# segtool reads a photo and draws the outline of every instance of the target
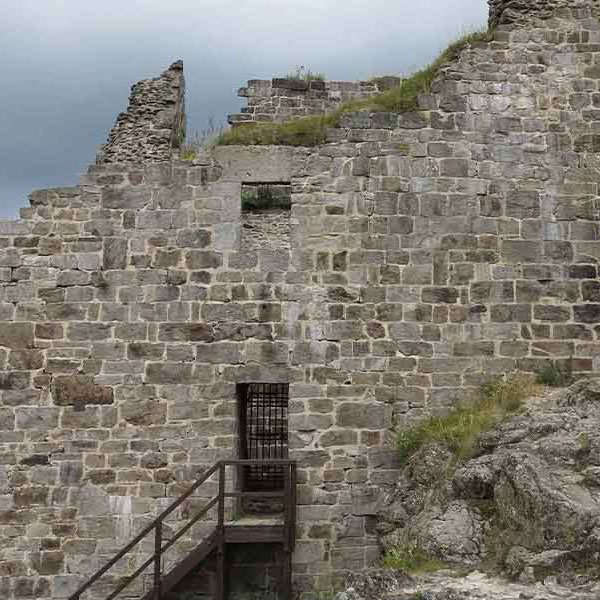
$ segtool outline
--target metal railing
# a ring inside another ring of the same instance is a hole
[[[150,534],[154,533],[154,553],[131,574],[126,576],[104,600],[112,600],[143,573],[150,565],[154,564],[152,589],[142,595],[143,600],[162,600],[163,594],[167,592],[161,566],[163,555],[194,525],[216,505],[217,509],[217,525],[215,530],[204,538],[212,541],[210,549],[216,549],[218,576],[217,600],[224,600],[225,558],[224,546],[226,542],[225,527],[225,498],[283,498],[284,517],[282,542],[289,557],[295,545],[296,495],[297,469],[295,461],[280,459],[251,460],[237,459],[219,461],[203,474],[196,482],[137,535],[106,564],[93,575],[75,592],[70,596],[68,600],[81,600],[84,593],[88,590],[115,566],[117,562],[127,555]],[[256,466],[278,466],[284,469],[284,484],[282,490],[261,492],[245,491],[226,492],[226,469],[230,465],[238,468]],[[166,543],[163,536],[164,522],[177,508],[216,473],[218,473],[218,493],[174,535]],[[186,573],[179,574],[179,581]],[[285,570],[291,570],[291,562]],[[173,587],[174,583],[170,581],[169,588]],[[291,577],[291,571],[286,576]]]

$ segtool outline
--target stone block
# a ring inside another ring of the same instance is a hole
[[[173,363],[164,362],[162,363],[147,363],[145,370],[145,378],[148,383],[157,384],[189,384],[198,383],[202,381],[201,373],[196,371],[193,365],[189,364]]]
[[[388,408],[382,404],[380,405],[345,402],[340,404],[336,408],[336,424],[342,428],[371,429],[382,429],[388,426],[389,418]]]
[[[59,376],[54,378],[52,389],[54,404],[58,406],[74,406],[76,410],[82,410],[85,405],[105,405],[114,403],[114,392],[112,387],[94,383],[93,377],[84,375],[77,375],[73,376]]]
[[[122,418],[129,424],[139,426],[160,425],[165,423],[166,419],[167,409],[166,403],[157,400],[152,398],[131,398],[120,404],[120,413]],[[183,384],[182,380],[175,382]]]
[[[530,263],[542,261],[542,241],[508,240],[504,239],[501,248],[502,257],[506,263]]]
[[[567,306],[551,305],[534,305],[534,319],[543,321],[564,322],[571,320],[571,308]]]
[[[469,160],[456,158],[445,158],[440,160],[440,175],[444,177],[469,177]]]
[[[538,218],[541,214],[541,202],[539,192],[535,191],[518,191],[507,194],[506,205],[506,216],[519,219]]]
[[[530,322],[532,318],[532,306],[528,304],[500,304],[491,306],[491,319],[493,322],[504,323],[513,321],[522,322]]]
[[[77,323],[69,323],[67,330],[67,339],[74,341],[89,340],[97,341],[100,340],[105,340],[111,337],[111,326],[103,323],[93,323],[79,322]]]
[[[7,371],[5,372],[0,372],[0,390],[24,390],[28,388],[30,384],[31,377],[29,372],[17,371]]]
[[[42,431],[46,431],[58,427],[59,410],[55,408],[29,407],[17,407],[15,410],[16,420],[15,429],[21,429]]]
[[[596,323],[600,322],[600,304],[586,304],[582,305],[574,305],[574,318],[575,322],[584,323]]]
[[[34,325],[31,323],[0,323],[0,346],[3,346],[14,349],[28,349],[34,347]]]
[[[212,325],[200,322],[195,323],[161,323],[159,326],[158,338],[160,341],[175,342],[211,342],[214,338]]]
[[[128,240],[117,238],[105,238],[103,246],[103,270],[125,269],[127,265],[127,260]]]
[[[515,301],[514,283],[510,281],[485,281],[472,283],[470,290],[471,301],[475,303],[486,303],[490,302],[494,303],[513,302]]]
[[[443,303],[452,304],[457,302],[458,298],[458,291],[456,288],[448,287],[427,287],[422,289],[422,302],[426,303],[437,304]]]
[[[18,370],[34,370],[41,369],[44,365],[44,356],[41,351],[31,350],[12,350],[10,353],[8,363],[11,368]]]
[[[206,269],[216,269],[223,265],[223,257],[222,255],[212,251],[196,250],[192,250],[186,253],[186,264],[188,268],[193,270]]]

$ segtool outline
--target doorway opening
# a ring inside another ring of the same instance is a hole
[[[288,459],[288,421],[289,383],[250,383],[238,385],[237,391],[238,395],[239,437],[239,456],[243,459]],[[285,489],[285,467],[276,465],[253,465],[242,467],[239,474],[241,490],[252,492],[279,492]],[[264,513],[281,512],[281,502],[273,498],[263,499],[244,499],[243,511]]]

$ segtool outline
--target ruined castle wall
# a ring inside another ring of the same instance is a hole
[[[245,123],[260,122],[282,122],[309,115],[326,113],[335,110],[341,103],[366,98],[398,84],[400,80],[398,77],[381,77],[366,81],[327,81],[313,80],[309,81],[280,78],[269,80],[249,80],[246,87],[239,88],[238,95],[247,98],[247,105],[240,113],[229,115],[228,122],[234,126]]]
[[[127,110],[119,115],[115,125],[110,132],[108,141],[97,156],[97,162],[108,163],[135,161],[157,161],[170,160],[173,148],[178,147],[185,137],[186,122],[184,101],[185,89],[182,61],[177,61],[157,78],[141,81],[132,86]]]
[[[332,578],[376,562],[380,557],[373,522],[382,496],[397,481],[397,457],[389,427],[447,411],[493,376],[517,370],[533,371],[550,359],[571,365],[577,378],[599,371],[600,329],[598,151],[600,29],[586,12],[562,12],[542,27],[497,30],[494,41],[466,49],[458,62],[448,65],[414,114],[346,114],[340,128],[329,130],[329,143],[317,148],[222,147],[204,161],[93,165],[77,187],[35,192],[20,222],[0,222],[0,536],[0,595],[4,598],[64,598],[212,463],[237,455],[236,383],[283,382],[290,383],[290,456],[299,461],[298,545],[293,559],[296,589],[327,588]],[[252,182],[292,183],[290,249],[242,250],[241,187]],[[172,526],[183,523],[199,499],[174,514]],[[211,524],[206,521],[194,533],[196,540]]]
[[[556,16],[569,18],[574,14],[576,19],[584,18],[591,11],[593,16],[597,18],[600,14],[600,0],[488,0],[489,10],[489,22],[491,26],[503,25],[516,26],[527,26],[536,23],[543,26],[543,21]]]

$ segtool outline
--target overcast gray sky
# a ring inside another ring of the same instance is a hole
[[[0,0],[0,218],[16,218],[19,207],[28,205],[28,193],[37,188],[74,185],[94,159],[96,147],[104,142],[119,112],[125,110],[132,83],[156,76],[178,58],[184,61],[188,134],[206,128],[209,117],[225,124],[227,113],[238,112],[245,100],[235,94],[247,79],[284,75],[301,65],[330,79],[364,79],[374,75],[405,74],[431,61],[460,32],[484,26],[487,18],[487,0],[155,0]]]

